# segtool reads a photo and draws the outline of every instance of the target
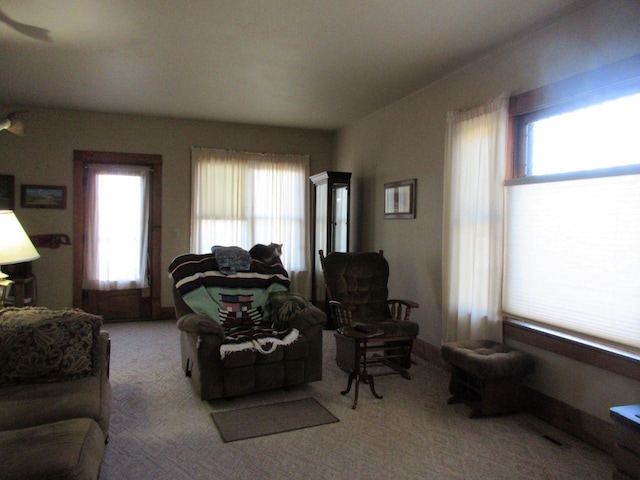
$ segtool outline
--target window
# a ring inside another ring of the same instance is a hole
[[[306,292],[308,271],[307,209],[309,157],[301,155],[282,155],[227,151],[218,149],[192,148],[192,217],[191,250],[196,253],[209,253],[213,245],[239,246],[248,250],[256,243],[283,243],[282,261],[297,289],[302,292]],[[305,272],[305,279],[300,278],[300,272]]]
[[[556,101],[550,107],[545,101],[523,113],[518,111],[518,97],[512,103],[515,146],[514,178],[506,182],[505,262],[503,308],[506,315],[535,322],[638,353],[640,346],[640,152],[637,139],[638,123],[637,116],[640,109],[640,84],[633,80],[576,95],[574,90],[568,102]]]

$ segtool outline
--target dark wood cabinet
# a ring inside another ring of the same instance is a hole
[[[313,255],[312,270],[312,301],[323,309],[326,298],[323,276],[318,251],[323,250],[325,255],[331,252],[349,252],[350,188],[351,172],[340,172],[326,171],[310,177],[313,187],[312,250]]]

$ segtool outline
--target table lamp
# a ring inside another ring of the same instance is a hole
[[[12,210],[0,210],[0,265],[13,264],[31,261],[39,258],[40,256]],[[4,279],[8,276],[0,270],[0,280]]]

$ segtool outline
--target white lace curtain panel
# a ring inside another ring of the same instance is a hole
[[[282,262],[289,273],[292,283],[291,289],[306,296],[310,296],[309,250],[308,237],[309,156],[254,153],[199,147],[192,147],[191,151],[192,165],[191,251],[195,253],[210,253],[212,245],[239,246],[248,250],[256,243],[268,244],[273,243],[283,244]]]
[[[149,194],[151,169],[145,166],[101,165],[96,164],[87,167],[84,273],[83,289],[112,290],[148,287],[147,262],[149,211]]]
[[[501,320],[502,316],[501,305],[503,254],[504,181],[506,165],[508,110],[509,95],[504,94],[485,105],[461,112],[453,111],[448,113],[445,153],[443,268],[443,342],[485,338],[502,341]]]

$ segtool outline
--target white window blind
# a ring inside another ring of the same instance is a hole
[[[503,307],[505,314],[534,321],[640,349],[640,172],[636,167],[633,174],[510,185],[506,187],[505,273]]]

